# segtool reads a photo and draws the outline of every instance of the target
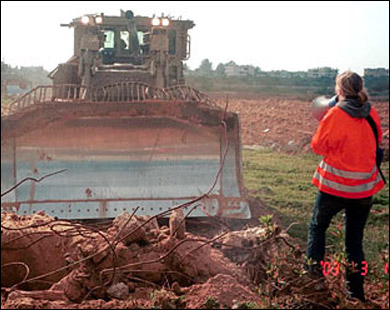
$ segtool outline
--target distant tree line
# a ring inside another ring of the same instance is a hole
[[[21,79],[30,81],[32,83],[33,87],[39,85],[46,85],[51,84],[51,80],[46,76],[50,73],[41,66],[13,67],[1,60],[1,86],[7,80],[16,80]]]
[[[389,89],[389,76],[366,76],[365,78],[364,76],[365,87],[370,91],[375,93],[382,92],[387,90],[388,93]]]
[[[326,95],[330,95],[334,93],[334,86],[335,80],[338,70],[326,67],[297,72],[290,72],[285,70],[273,71],[262,71],[259,67],[251,66],[239,66],[233,61],[224,64],[220,63],[213,70],[213,63],[208,59],[203,59],[197,69],[191,70],[186,64],[184,67],[184,74],[189,82],[198,87],[206,91],[218,91],[223,90],[223,85],[231,87],[249,87],[260,90],[266,87],[271,88],[281,88],[286,87],[291,89],[296,88],[302,89],[306,88],[315,93]],[[365,86],[371,95],[378,96],[389,96],[389,74],[381,76],[364,76]]]
[[[262,91],[265,89],[275,89],[275,92],[280,91],[280,88],[286,87],[292,89],[306,89],[315,93],[329,95],[334,92],[334,81],[335,76],[330,69],[330,75],[311,76],[308,72],[290,72],[285,70],[275,71],[262,71],[259,67],[251,66],[239,66],[233,61],[224,64],[220,63],[213,70],[213,63],[208,59],[203,59],[198,68],[191,70],[185,63],[184,68],[184,73],[189,83],[196,87],[206,91],[233,89],[236,87],[250,87],[256,90]],[[1,85],[8,79],[22,79],[30,81],[33,87],[40,85],[49,85],[53,82],[46,76],[50,73],[41,66],[13,67],[1,60]],[[389,75],[381,76],[368,76],[364,77],[365,85],[370,95],[379,96],[389,96]],[[246,69],[239,71],[239,75],[232,75],[232,71],[228,72],[226,71],[233,68]]]

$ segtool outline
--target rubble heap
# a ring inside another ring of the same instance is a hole
[[[265,275],[267,256],[278,248],[287,246],[279,240],[283,235],[279,228],[257,227],[233,232],[227,230],[210,239],[192,234],[185,230],[184,218],[180,212],[174,212],[171,217],[170,226],[160,226],[156,218],[135,216],[125,212],[111,222],[92,225],[81,223],[57,220],[41,212],[33,215],[23,216],[7,213],[1,214],[1,262],[2,308],[99,308],[103,307],[122,308],[152,307],[179,308],[199,308],[210,306],[210,301],[214,300],[224,306],[231,307],[240,302],[250,302],[260,304],[259,295],[254,292],[255,285],[260,282],[260,277]]]

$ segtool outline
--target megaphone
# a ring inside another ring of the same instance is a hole
[[[338,100],[338,96],[336,95],[329,99],[324,96],[321,96],[314,99],[311,104],[312,114],[313,118],[314,118],[320,121],[325,115],[329,109],[333,107],[337,104]]]

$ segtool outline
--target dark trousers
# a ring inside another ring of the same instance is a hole
[[[362,246],[364,229],[372,204],[372,197],[361,199],[348,199],[335,196],[325,193],[319,192],[316,198],[309,230],[308,243],[306,253],[307,258],[318,263],[324,259],[325,251],[325,235],[328,228],[333,217],[342,210],[345,210],[345,242],[347,257],[350,263],[354,262],[357,266],[361,266],[361,263],[364,259],[363,244]]]

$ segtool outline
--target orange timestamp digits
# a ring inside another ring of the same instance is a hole
[[[323,275],[327,277],[331,275],[331,276],[335,276],[339,275],[340,271],[340,263],[336,261],[333,261],[333,263],[326,261],[321,261],[322,271]],[[369,268],[367,261],[363,261],[361,265],[361,270],[360,268],[361,274],[362,276],[366,276],[368,274]],[[386,262],[383,270],[386,275],[388,275],[388,262]]]

